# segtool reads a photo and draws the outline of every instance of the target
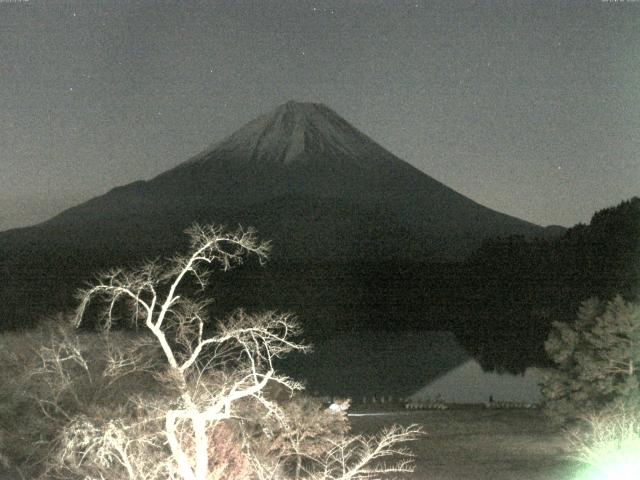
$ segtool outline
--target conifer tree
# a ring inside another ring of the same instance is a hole
[[[542,388],[548,413],[557,420],[570,421],[598,411],[602,411],[620,404],[637,404],[640,400],[639,370],[640,366],[640,305],[627,302],[619,296],[606,303],[596,298],[589,299],[581,304],[576,321],[570,324],[556,321],[545,344],[546,351],[557,367],[545,371],[545,378]]]

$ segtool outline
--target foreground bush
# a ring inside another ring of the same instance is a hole
[[[570,436],[576,455],[577,460],[589,467],[585,480],[590,479],[613,479],[620,480],[640,478],[640,410],[637,406],[629,406],[620,405],[605,412],[585,416],[578,426],[572,430]]]
[[[9,382],[2,399],[2,460],[19,468],[28,478],[67,479],[177,479],[187,480],[292,478],[307,479],[366,479],[392,472],[411,472],[412,466],[400,444],[414,439],[421,431],[416,427],[390,429],[371,439],[349,435],[345,413],[330,414],[312,401],[293,396],[278,401],[269,393],[279,389],[292,394],[302,386],[275,371],[272,361],[290,352],[307,348],[296,340],[300,328],[290,316],[271,312],[252,316],[240,310],[213,326],[206,319],[207,301],[189,299],[187,282],[204,287],[214,264],[226,270],[242,262],[248,254],[263,262],[269,245],[257,241],[252,231],[225,232],[220,228],[195,226],[190,230],[191,252],[166,262],[152,262],[132,270],[117,269],[98,276],[96,282],[80,293],[74,325],[62,322],[50,331],[43,330],[17,338],[24,348],[3,350],[3,359],[26,374]],[[135,334],[113,331],[114,324],[126,320],[137,329]],[[83,333],[76,328],[89,322],[90,317],[101,333]],[[403,457],[395,464],[377,463],[394,455]]]
[[[605,411],[618,403],[640,398],[640,305],[626,302],[619,296],[607,303],[593,298],[582,303],[576,321],[571,323],[555,322],[545,346],[546,351],[555,364],[555,368],[546,370],[542,388],[546,410],[554,419],[564,422],[576,420],[596,412]]]
[[[577,320],[571,324],[556,322],[544,347],[557,367],[547,370],[542,388],[546,411],[552,418],[572,428],[568,432],[578,460],[588,467],[587,475],[579,480],[625,479],[640,478],[640,383],[639,379],[640,355],[640,305],[626,302],[619,296],[606,303],[594,298],[582,303]]]
[[[6,333],[0,336],[0,380],[3,388],[0,394],[0,447],[6,460],[5,468],[18,467],[26,478],[64,478],[66,473],[56,474],[74,462],[70,451],[72,444],[85,445],[77,433],[84,429],[84,436],[88,435],[88,422],[102,424],[112,432],[117,422],[136,423],[138,414],[137,403],[162,398],[163,388],[152,376],[160,369],[154,369],[153,365],[159,365],[159,351],[150,340],[148,335],[119,332],[83,333],[75,330],[68,318],[60,317],[46,322],[38,329],[21,333]],[[140,368],[127,368],[124,363],[116,368],[116,360],[121,359],[130,354]]]

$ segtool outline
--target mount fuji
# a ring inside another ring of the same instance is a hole
[[[273,241],[272,259],[310,264],[325,262],[441,262],[462,260],[486,238],[511,235],[543,236],[547,231],[542,227],[484,207],[439,182],[390,153],[323,104],[288,102],[246,124],[232,135],[172,169],[149,180],[133,182],[67,210],[41,224],[0,233],[0,269],[9,281],[4,285],[0,300],[14,304],[20,311],[33,295],[49,298],[55,286],[58,299],[70,294],[74,285],[93,270],[142,259],[173,254],[184,242],[183,230],[194,222],[257,227],[260,238]],[[71,285],[63,292],[62,285]]]
[[[58,241],[114,248],[113,242],[133,238],[147,249],[153,244],[168,246],[180,231],[194,221],[255,225],[263,237],[273,239],[276,256],[308,260],[368,257],[373,254],[391,258],[406,257],[434,260],[455,260],[463,258],[486,238],[516,234],[535,236],[544,234],[543,228],[482,206],[458,193],[398,158],[352,126],[332,110],[322,104],[289,102],[248,123],[230,136],[176,167],[148,181],[139,181],[112,190],[106,194],[70,209],[33,228]],[[31,229],[19,229],[2,236],[21,236]]]

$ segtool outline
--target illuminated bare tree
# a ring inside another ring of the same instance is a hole
[[[75,314],[75,327],[89,322],[92,302],[101,301],[96,323],[105,333],[124,318],[149,333],[127,347],[107,341],[100,375],[106,386],[134,372],[148,372],[162,388],[161,393],[132,395],[110,414],[91,417],[92,413],[64,416],[67,420],[57,438],[51,467],[46,473],[55,473],[60,478],[82,477],[87,468],[98,478],[210,480],[230,477],[220,466],[222,456],[238,457],[240,446],[227,450],[235,441],[228,422],[242,422],[248,408],[277,423],[282,441],[298,438],[290,429],[302,428],[287,418],[287,410],[273,400],[267,387],[277,385],[291,392],[302,388],[297,382],[275,372],[274,360],[292,351],[304,351],[307,347],[296,341],[301,329],[290,315],[271,312],[250,315],[240,309],[212,328],[207,321],[207,300],[192,300],[194,287],[204,289],[214,264],[225,271],[243,262],[248,255],[254,255],[262,264],[266,259],[270,245],[258,241],[253,230],[239,230],[230,234],[220,227],[195,225],[188,232],[191,238],[190,253],[164,262],[154,261],[134,269],[116,269],[98,276],[95,282],[78,294],[80,302]],[[338,436],[320,427],[319,435],[328,435],[326,451],[318,452],[317,442],[299,441],[282,450],[311,460],[309,470],[297,468],[296,479],[365,479],[385,473],[410,471],[411,466],[406,459],[390,466],[374,465],[380,458],[407,454],[394,446],[414,438],[421,430],[413,426],[405,429],[393,429],[373,438]],[[64,386],[64,392],[73,390],[73,378],[65,372],[71,365],[92,383],[96,367],[85,359],[84,353],[74,340],[59,348],[41,349],[42,366],[38,374],[69,380]],[[283,476],[283,458],[266,459],[253,454],[250,448],[232,478],[272,478]],[[150,360],[164,358],[165,366],[153,365]],[[52,401],[45,408],[56,408],[56,389]],[[143,355],[144,346],[158,354]],[[301,447],[308,444],[317,449],[305,452]]]
[[[423,432],[417,424],[406,427],[393,426],[371,437],[355,436],[347,438],[340,442],[334,444],[318,461],[321,467],[309,475],[308,480],[373,480],[395,473],[412,473],[414,469],[410,451],[400,445],[417,439]],[[384,462],[391,460],[396,462],[389,464]]]
[[[208,476],[210,454],[207,430],[214,424],[233,416],[234,403],[247,397],[255,398],[272,416],[280,414],[277,405],[261,394],[268,383],[277,382],[292,390],[301,388],[298,384],[274,371],[273,360],[292,350],[305,350],[304,346],[292,339],[300,332],[291,316],[271,312],[252,316],[240,310],[218,325],[216,335],[205,336],[206,301],[197,302],[180,295],[180,290],[191,276],[203,289],[211,271],[205,268],[217,263],[224,271],[242,262],[246,254],[254,254],[262,263],[266,258],[270,245],[258,241],[253,230],[226,233],[219,227],[194,225],[188,232],[191,237],[191,255],[174,257],[167,266],[152,262],[132,271],[117,269],[99,276],[96,283],[80,293],[81,301],[76,313],[76,326],[82,323],[89,304],[96,296],[107,302],[98,320],[102,329],[110,329],[117,319],[115,315],[121,301],[127,301],[133,313],[132,320],[144,324],[160,345],[168,366],[163,379],[177,388],[181,401],[165,412],[165,434],[180,477],[189,480],[205,480]],[[192,433],[193,459],[185,449],[184,433],[189,427]],[[114,366],[134,368],[133,359],[114,359]],[[221,364],[226,365],[227,379],[221,376]],[[206,382],[207,375],[216,374],[215,382]]]

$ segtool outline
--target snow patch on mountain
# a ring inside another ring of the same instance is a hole
[[[243,126],[240,130],[188,161],[184,165],[205,162],[219,154],[232,153],[248,161],[260,161],[275,162],[287,165],[311,155],[348,157],[354,161],[366,153],[370,155],[374,149],[379,154],[386,151],[349,124],[329,108],[321,104],[289,101],[269,113],[259,117]]]

